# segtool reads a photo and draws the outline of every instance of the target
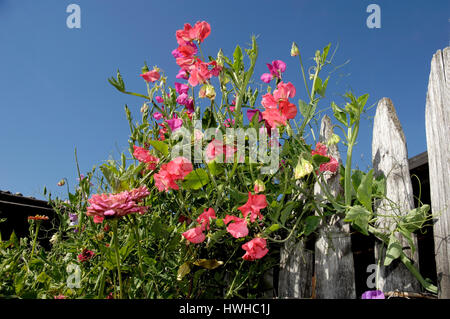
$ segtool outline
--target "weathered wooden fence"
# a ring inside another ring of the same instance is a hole
[[[320,226],[315,241],[314,248],[307,248],[307,243],[290,241],[281,249],[281,257],[278,286],[278,298],[357,298],[355,286],[355,265],[349,226],[337,216],[333,216]],[[426,104],[426,128],[432,213],[437,216],[433,227],[438,291],[439,298],[450,298],[450,157],[450,109],[449,104],[450,46],[442,50],[438,50],[432,60]],[[372,147],[372,161],[375,174],[384,174],[386,178],[386,197],[396,202],[396,211],[404,215],[414,208],[414,199],[409,169],[407,148],[404,134],[393,104],[389,98],[384,98],[379,101],[374,121]],[[386,267],[381,266],[378,271],[377,282],[382,291],[422,292],[421,285],[402,263],[397,260]],[[325,115],[321,124],[320,141],[327,141],[333,132],[330,119]],[[337,176],[327,176],[327,183],[336,195],[342,191]],[[386,212],[392,214],[392,209],[387,202],[382,201],[376,204],[375,211],[381,215]],[[384,259],[384,252],[380,242],[374,241],[373,251],[376,259]],[[418,252],[404,251],[418,268]],[[330,153],[340,161],[340,155],[337,147],[330,147]],[[381,226],[390,228],[389,219],[379,219]],[[409,245],[404,239],[399,238],[404,247]],[[321,197],[320,188],[316,188],[315,194]],[[414,234],[413,240],[417,247],[417,240]]]

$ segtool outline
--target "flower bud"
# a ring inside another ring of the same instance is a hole
[[[292,43],[291,52],[291,56],[298,56],[299,54],[299,49],[296,43],[294,42]]]
[[[141,112],[142,113],[147,112],[149,107],[148,106],[146,103],[144,103],[140,110]]]
[[[206,85],[203,85],[199,92],[199,97],[202,98],[207,98],[211,100],[214,100],[216,96],[216,94],[215,90],[213,86],[209,84],[204,84]]]
[[[299,179],[309,174],[313,171],[313,167],[312,163],[303,158],[300,159],[298,163],[294,170],[295,179]]]
[[[59,186],[64,186],[65,185],[65,181],[66,180],[62,179],[56,184]]]
[[[333,133],[329,140],[326,143],[327,146],[335,145],[335,144],[339,143],[340,139],[340,137],[338,135]]]
[[[259,193],[265,191],[265,186],[264,182],[258,179],[257,179],[254,184],[254,189],[255,193]]]

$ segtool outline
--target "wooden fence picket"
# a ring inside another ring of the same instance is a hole
[[[350,228],[348,223],[344,223],[341,217],[335,214],[326,218],[326,221],[322,220],[318,230],[318,235],[315,246],[315,294],[317,299],[352,299],[356,298],[355,285],[354,261],[351,246]],[[332,137],[333,129],[331,119],[326,115],[322,118],[319,141],[324,144]],[[339,181],[339,173],[332,175],[327,172],[324,175],[331,193],[335,196],[343,191]],[[340,154],[337,145],[332,145],[328,147],[328,154],[334,157],[341,163]],[[322,195],[322,191],[316,184],[315,193],[319,199]]]
[[[448,140],[450,136],[450,47],[446,47],[445,49],[437,51],[432,58],[426,102],[426,115],[425,113],[428,158],[432,213],[438,216],[433,228],[434,236],[436,267],[439,292],[438,291],[439,298],[450,299],[450,180],[450,145]]]
[[[379,227],[389,229],[395,226],[393,218],[383,218],[382,215],[394,215],[401,216],[407,214],[410,210],[414,208],[414,202],[412,186],[409,170],[408,158],[406,142],[402,128],[397,116],[393,103],[389,98],[384,98],[379,101],[374,120],[372,147],[372,159],[375,176],[382,174],[386,177],[386,196],[391,202],[384,200],[376,204],[376,214],[381,215],[379,218]],[[378,287],[384,291],[393,291],[397,290],[405,292],[415,292],[420,291],[421,287],[417,280],[399,259],[393,261],[390,266],[383,266],[386,246],[381,243],[376,243],[375,248],[375,259],[381,261],[381,266],[378,272]],[[410,250],[405,252],[415,263],[418,267],[418,255],[417,250],[413,256]],[[399,240],[403,247],[409,246],[408,242],[400,236]],[[413,240],[417,248],[417,239],[413,233]]]

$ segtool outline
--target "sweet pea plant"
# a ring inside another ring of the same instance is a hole
[[[360,120],[369,95],[357,97],[346,93],[347,103],[341,107],[332,102],[332,111],[343,134],[347,152],[345,167],[327,151],[329,146],[340,142],[336,134],[329,141],[307,144],[305,132],[320,113],[318,107],[325,94],[329,78],[321,79],[321,71],[331,63],[329,56],[330,45],[315,53],[313,66],[305,70],[298,47],[294,42],[290,56],[298,57],[307,98],[294,103],[297,88],[283,77],[287,65],[279,59],[266,64],[269,70],[258,79],[253,79],[258,53],[258,47],[254,36],[250,48],[243,50],[237,46],[231,59],[220,50],[216,58],[203,56],[202,44],[212,31],[210,25],[203,21],[176,31],[177,48],[171,53],[180,69],[174,83],[156,66],[151,69],[145,64],[140,75],[147,88],[145,93],[128,92],[120,72],[108,81],[120,92],[143,98],[140,121],[134,122],[129,108],[124,106],[130,127],[129,154],[122,153],[120,161],[110,160],[83,176],[78,168],[79,184],[67,201],[49,198],[58,216],[54,224],[51,250],[45,250],[37,244],[39,224],[33,229],[34,240],[31,246],[27,239],[18,239],[14,236],[1,244],[0,295],[34,298],[246,298],[262,297],[268,288],[265,274],[279,263],[279,248],[288,240],[298,240],[312,235],[323,218],[335,214],[341,215],[356,230],[366,235],[373,234],[387,245],[386,265],[399,257],[429,291],[435,291],[435,287],[424,280],[400,247],[396,236],[400,234],[406,238],[414,249],[411,233],[422,227],[427,218],[427,206],[423,206],[400,218],[395,213],[391,216],[396,228],[387,230],[381,227],[372,207],[376,200],[384,199],[384,177],[351,169],[352,149],[356,142]],[[340,176],[343,193],[333,196],[327,181],[332,176]],[[79,269],[70,274],[73,285],[67,286],[69,269]],[[323,190],[320,198],[314,193],[315,185]]]

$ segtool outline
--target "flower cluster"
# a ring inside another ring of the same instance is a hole
[[[178,190],[179,186],[176,182],[183,179],[193,170],[193,166],[191,162],[186,158],[182,157],[178,157],[167,163],[162,165],[160,171],[154,175],[155,186],[157,187],[159,191],[167,191],[171,189]]]
[[[295,118],[297,114],[297,108],[294,104],[290,103],[288,99],[296,96],[296,90],[292,83],[283,83],[282,80],[272,94],[267,92],[262,99],[262,104],[265,109],[262,113],[262,117],[267,123],[271,127],[276,127],[287,124],[287,120]]]
[[[147,211],[147,207],[138,205],[142,200],[149,195],[149,191],[145,185],[130,191],[125,191],[115,194],[94,194],[88,201],[90,205],[87,208],[86,214],[89,216],[93,216],[95,223],[101,223],[106,218],[121,217],[133,213],[138,213],[143,214]]]
[[[172,51],[172,55],[176,58],[176,62],[180,68],[177,78],[188,79],[189,84],[194,87],[200,84],[204,84],[213,76],[218,76],[222,68],[216,61],[213,61],[206,63],[196,56],[198,49],[194,42],[195,40],[200,44],[210,34],[211,30],[209,23],[204,21],[198,22],[193,27],[189,24],[184,24],[184,29],[176,31],[176,37],[179,47]]]

